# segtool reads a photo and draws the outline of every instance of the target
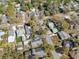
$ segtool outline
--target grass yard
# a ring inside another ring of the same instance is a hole
[[[16,41],[17,43],[22,41],[22,36],[18,37],[17,36]]]
[[[65,22],[67,21],[62,21],[62,26],[64,29],[68,29],[69,27],[69,23]]]

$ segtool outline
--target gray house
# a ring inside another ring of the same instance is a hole
[[[70,36],[70,35],[63,31],[57,33],[60,39],[63,40],[71,37]]]
[[[15,34],[15,29],[14,31],[11,27],[8,31],[8,42],[15,42],[16,35]]]
[[[40,48],[34,48],[36,49],[32,49],[24,52],[25,56],[34,56],[35,55],[41,57],[43,57],[47,54]]]
[[[26,24],[24,24],[25,34],[25,35],[28,39],[31,33],[31,27]]]
[[[46,55],[44,51],[40,48],[34,48],[36,49],[32,49],[34,55],[36,55],[40,57],[44,57]]]
[[[43,44],[42,39],[38,37],[35,38],[35,39],[31,41],[32,48],[38,47]]]

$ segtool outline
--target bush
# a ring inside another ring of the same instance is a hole
[[[68,59],[70,58],[66,55],[63,55],[59,58],[62,59]]]

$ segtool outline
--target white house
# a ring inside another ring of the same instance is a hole
[[[15,27],[11,28],[8,30],[8,42],[15,42],[16,34],[15,35],[15,30],[13,28]]]
[[[2,22],[3,23],[7,23],[8,19],[6,15],[4,13],[1,18]]]
[[[25,33],[24,26],[22,25],[18,25],[16,30],[17,36],[17,37],[25,35]]]
[[[0,29],[0,40],[3,40],[1,37],[2,36],[6,33],[4,32],[1,30]]]
[[[16,5],[15,3],[16,12],[20,12],[21,6],[18,2]]]

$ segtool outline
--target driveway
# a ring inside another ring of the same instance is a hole
[[[48,44],[53,45],[53,43],[50,36],[48,35],[46,35],[46,42],[47,40]]]
[[[53,57],[54,55],[54,59],[60,59],[61,55],[62,54],[57,53],[54,49],[52,52],[51,50]]]

